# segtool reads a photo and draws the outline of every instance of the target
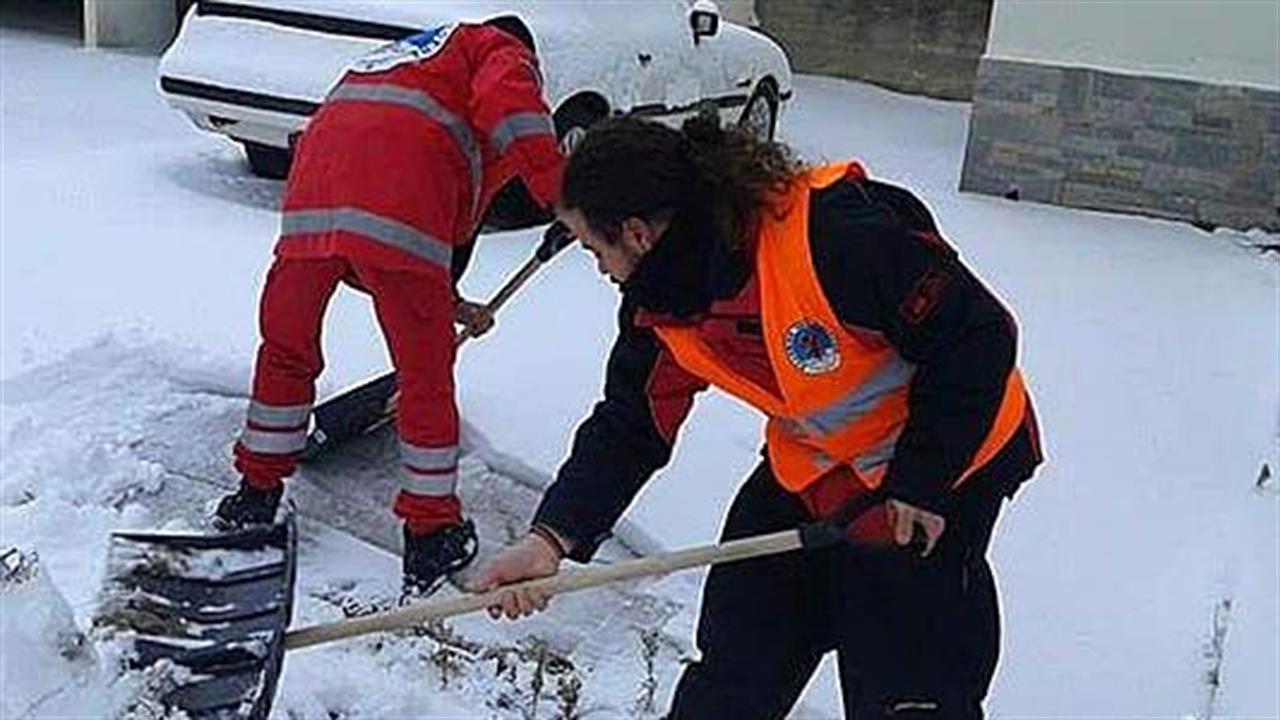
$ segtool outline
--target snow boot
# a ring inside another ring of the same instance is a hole
[[[462,524],[448,527],[433,533],[414,534],[404,525],[403,584],[403,595],[410,598],[422,598],[430,595],[439,589],[448,574],[462,570],[475,559],[479,547],[477,535],[472,521],[466,520]]]
[[[241,485],[235,493],[225,496],[219,503],[215,512],[214,525],[221,530],[234,530],[256,525],[269,525],[274,521],[283,492],[283,485],[271,490],[262,490],[242,481]]]

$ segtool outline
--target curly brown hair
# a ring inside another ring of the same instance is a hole
[[[654,122],[624,116],[603,121],[589,131],[569,158],[564,177],[562,205],[582,212],[589,225],[611,242],[616,241],[623,221],[632,216],[648,220],[667,219],[679,215],[702,216],[724,249],[737,252],[751,242],[760,213],[771,206],[774,196],[785,190],[803,166],[786,145],[761,139],[735,127],[723,128],[715,117],[699,116],[686,121],[679,131]]]

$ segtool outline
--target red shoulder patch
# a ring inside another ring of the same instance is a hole
[[[918,325],[928,318],[936,307],[952,278],[948,272],[934,267],[923,275],[903,301],[899,308],[899,313],[909,324]]]

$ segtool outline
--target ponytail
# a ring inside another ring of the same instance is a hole
[[[801,164],[786,145],[761,139],[735,126],[723,128],[714,115],[700,115],[686,121],[681,128],[683,139],[704,186],[703,193],[711,210],[711,219],[727,250],[742,250],[754,233],[760,213],[770,208],[775,197],[785,191],[801,168]]]
[[[581,211],[589,224],[611,242],[617,240],[622,222],[629,217],[668,220],[678,218],[711,234],[720,250],[736,254],[750,245],[760,213],[769,208],[776,193],[785,190],[802,166],[784,144],[761,140],[735,127],[722,128],[715,116],[698,116],[685,122],[680,131],[652,122],[625,117],[606,120],[591,129],[567,161],[561,202],[565,207]]]

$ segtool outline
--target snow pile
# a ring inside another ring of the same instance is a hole
[[[0,716],[7,718],[47,717],[91,717],[142,712],[144,708],[135,702],[138,694],[154,674],[118,673],[113,669],[120,659],[114,654],[117,647],[110,644],[99,646],[106,650],[102,657],[76,623],[70,605],[50,579],[35,551],[15,547],[5,550],[0,560],[0,597],[4,610],[0,615],[0,643],[4,653],[0,668]]]
[[[143,688],[163,688],[167,678],[164,667],[143,675],[122,672],[119,655],[127,649],[126,637],[96,637],[97,650],[111,659],[79,673],[59,660],[59,633],[71,638],[75,627],[91,627],[103,609],[99,602],[111,530],[160,526],[173,531],[201,528],[209,501],[235,482],[228,455],[247,401],[240,383],[246,368],[220,364],[217,357],[137,335],[108,336],[49,365],[41,365],[3,381],[4,440],[2,456],[7,501],[0,505],[0,543],[34,545],[45,559],[26,596],[5,595],[5,636],[0,663],[17,673],[4,676],[5,696],[18,703],[6,717],[107,716],[141,711],[135,700]],[[480,614],[419,631],[381,635],[290,654],[276,705],[277,714],[362,717],[415,716],[473,716],[480,707],[496,718],[527,718],[536,706],[545,714],[592,709],[611,716],[652,717],[661,711],[685,656],[697,588],[696,579],[682,576],[653,584],[598,590],[560,599],[548,614],[521,624],[495,624]],[[367,438],[342,458],[304,470],[288,487],[303,516],[294,627],[332,621],[396,605],[400,560],[386,551],[399,530],[387,507],[395,486],[396,445],[390,433]],[[462,492],[490,552],[521,532],[536,500],[536,490],[492,471],[473,454],[462,459]],[[216,554],[199,556],[184,572],[197,575],[235,569]],[[360,535],[385,544],[377,550],[315,521],[316,517],[356,525]],[[605,563],[629,556],[623,547],[611,543],[604,552]],[[29,642],[9,642],[11,627],[38,634]],[[648,636],[655,668],[646,670],[640,638]],[[45,606],[67,610],[54,616],[56,633],[40,614]],[[33,702],[51,691],[75,700]],[[65,587],[63,601],[52,583]],[[43,680],[28,683],[27,672]]]
[[[22,658],[22,662],[5,662],[0,668],[0,683],[6,690],[0,705],[0,712],[5,718],[29,715],[42,706],[57,702],[58,695],[75,694],[73,688],[85,686],[98,671],[97,657],[87,638],[76,626],[69,605],[41,569],[37,553],[11,548],[1,558],[0,596],[3,600],[5,612],[0,617],[0,644],[4,645],[6,658]]]

